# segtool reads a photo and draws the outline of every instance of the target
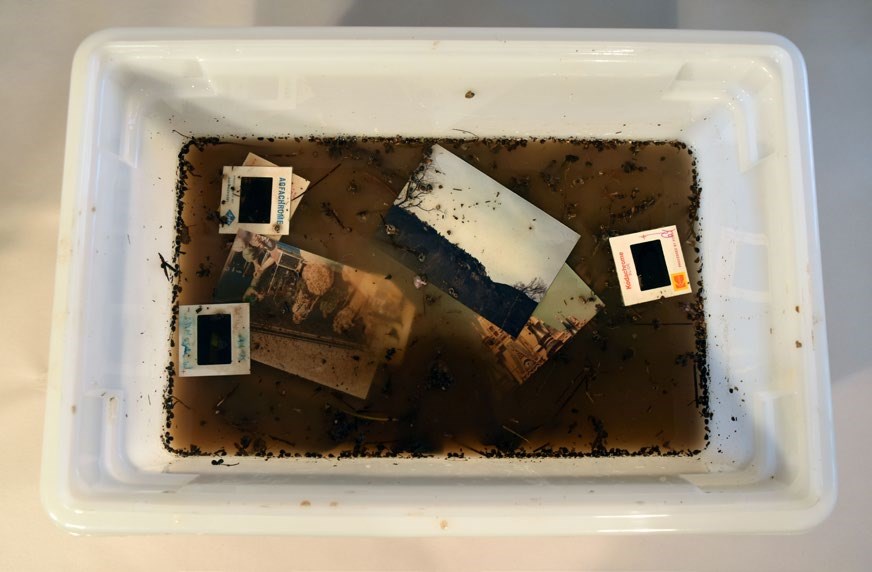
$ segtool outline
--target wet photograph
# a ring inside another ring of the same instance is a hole
[[[577,233],[441,146],[434,145],[384,216],[383,237],[391,246],[390,253],[428,282],[452,296],[510,335],[518,336],[580,237]]]
[[[251,309],[252,359],[317,382],[364,396],[380,357],[389,349],[400,353],[407,342],[413,314],[412,306],[397,287],[380,276],[341,264],[262,235],[240,230],[231,246],[229,255],[215,290],[215,301],[249,303]]]

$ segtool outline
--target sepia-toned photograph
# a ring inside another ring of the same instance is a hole
[[[215,292],[216,301],[226,302],[237,301],[248,302],[251,308],[252,358],[300,376],[356,395],[365,394],[375,369],[389,349],[394,361],[399,361],[408,338],[415,309],[396,285],[380,276],[341,264],[261,235],[240,231],[235,239]]]
[[[567,265],[563,265],[552,285],[518,336],[514,338],[482,317],[478,317],[478,325],[484,344],[493,351],[500,363],[518,383],[524,383],[594,317],[601,306],[600,300],[578,275]]]

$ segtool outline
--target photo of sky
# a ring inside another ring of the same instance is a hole
[[[481,262],[492,280],[505,284],[529,283],[536,276],[549,286],[579,238],[577,233],[439,145],[433,145],[430,166],[423,172],[422,181],[434,186],[432,192],[422,194],[419,207],[409,209],[421,220]]]
[[[407,183],[383,219],[382,238],[393,246],[392,255],[434,285],[460,301],[498,327],[513,336],[518,335],[552,283],[579,238],[577,233],[439,145],[434,145],[429,154]]]

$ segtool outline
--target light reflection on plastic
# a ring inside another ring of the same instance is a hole
[[[672,515],[666,514],[646,514],[640,513],[638,514],[612,515],[595,515],[594,518],[601,519],[633,519],[656,518],[664,518]]]
[[[602,49],[596,48],[598,49],[580,50],[575,50],[569,55],[584,57],[593,55],[600,56],[610,56],[615,55],[622,56],[636,53],[636,49],[632,48],[618,48]]]
[[[628,533],[632,534],[639,533],[651,533],[672,532],[676,532],[679,530],[675,528],[633,528],[631,529],[597,529],[597,533]]]

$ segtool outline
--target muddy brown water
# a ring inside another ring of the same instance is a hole
[[[178,304],[209,303],[233,237],[219,235],[216,213],[223,165],[239,165],[251,151],[312,181],[293,219],[291,233],[281,240],[348,265],[389,276],[415,305],[416,313],[405,359],[380,368],[367,399],[357,399],[253,361],[248,376],[181,378],[172,374],[177,356],[173,348],[165,397],[167,420],[164,445],[180,454],[291,456],[458,456],[693,455],[706,445],[709,415],[697,213],[700,192],[692,152],[683,143],[559,140],[460,140],[239,138],[230,140],[192,139],[180,152],[179,288]],[[560,352],[524,384],[518,384],[501,367],[470,324],[476,318],[470,309],[431,286],[416,290],[412,273],[386,254],[376,236],[382,217],[433,141],[442,145],[582,235],[567,262],[592,288],[606,306]],[[696,293],[630,307],[623,306],[607,237],[672,224],[677,224]]]

